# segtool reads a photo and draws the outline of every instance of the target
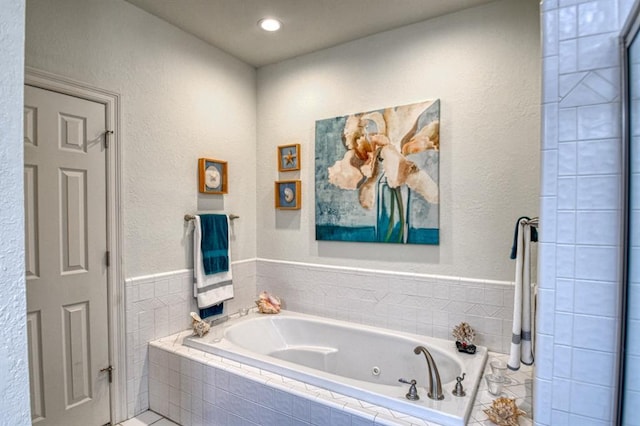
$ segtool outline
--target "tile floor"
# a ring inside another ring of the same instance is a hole
[[[149,425],[158,426],[178,426],[177,424],[152,411],[147,411],[135,417],[118,424],[117,426],[151,426]]]

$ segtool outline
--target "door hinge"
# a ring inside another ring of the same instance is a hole
[[[114,369],[111,365],[107,367],[99,370],[101,372],[108,372],[109,383],[112,383],[112,374]]]
[[[105,148],[109,148],[109,135],[113,135],[115,131],[111,130],[105,130],[104,136],[104,140]]]
[[[105,258],[107,268],[108,267],[110,267],[110,251],[106,251]]]

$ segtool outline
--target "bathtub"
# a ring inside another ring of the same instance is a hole
[[[203,337],[192,336],[184,339],[184,345],[227,358],[383,407],[443,425],[464,425],[468,420],[487,357],[487,348],[478,346],[476,354],[472,355],[457,352],[454,343],[450,341],[377,328],[288,311],[284,311],[277,315],[265,315],[255,312],[214,325],[209,333]],[[435,401],[428,398],[428,369],[424,354],[416,355],[413,350],[418,345],[426,346],[438,366],[445,400]],[[405,398],[410,386],[398,382],[400,378],[417,381],[420,399],[415,402]],[[466,397],[456,397],[452,393],[457,379],[463,372],[467,374],[463,382]]]

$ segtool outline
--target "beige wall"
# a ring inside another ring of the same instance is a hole
[[[386,32],[263,68],[258,69],[258,136],[257,161],[258,256],[262,258],[512,281],[514,264],[509,257],[515,222],[520,215],[538,215],[539,176],[540,68],[539,2],[531,0],[523,1],[502,0],[487,5]],[[407,246],[315,241],[314,168],[314,132],[316,120],[435,98],[441,99],[440,208],[440,246]],[[273,181],[298,177],[302,180],[303,206],[301,211],[275,211],[273,207]],[[302,170],[298,173],[278,173],[275,158],[277,145],[298,143],[302,144]]]
[[[224,211],[240,215],[241,219],[235,222],[232,246],[233,260],[254,258],[256,253],[255,234],[255,166],[256,158],[255,69],[141,10],[121,0],[29,0],[27,6],[26,64],[122,94],[123,188],[124,254],[125,276],[130,277],[178,270],[191,267],[190,235],[183,221],[184,214],[200,210]],[[229,194],[224,196],[199,195],[197,189],[197,161],[198,157],[211,157],[229,161]]]
[[[38,0],[28,2],[26,64],[123,94],[123,199],[125,276],[130,277],[176,270],[191,266],[189,235],[182,222],[183,214],[197,210],[223,210],[243,217],[234,224],[233,259],[240,260],[255,257],[504,280],[511,280],[513,266],[508,257],[514,222],[519,215],[536,215],[539,180],[539,35],[537,1],[501,1],[374,36],[260,69],[256,91],[256,70],[123,1]],[[437,246],[389,246],[314,241],[314,126],[317,119],[433,98],[441,98],[441,244]],[[202,196],[197,193],[196,159],[204,155],[229,161],[230,194],[223,196]],[[303,209],[298,212],[276,212],[273,207],[273,180],[300,176],[303,182]],[[278,175],[275,159],[276,145],[301,142],[304,166],[299,174]]]

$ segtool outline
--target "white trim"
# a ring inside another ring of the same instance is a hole
[[[142,281],[153,281],[167,277],[183,274],[193,276],[193,267],[188,269],[183,269],[165,272],[154,274],[150,274],[146,275],[127,278],[125,279],[125,283],[129,283],[133,284]],[[253,258],[236,261],[232,261],[231,264],[233,266],[241,265],[245,263],[255,262],[259,259]]]
[[[105,90],[61,76],[32,68],[25,67],[25,84],[69,95],[104,104],[106,108],[106,122],[107,130],[113,130],[113,134],[109,136],[109,146],[107,153],[107,247],[110,252],[111,263],[108,274],[109,347],[111,364],[114,368],[113,381],[110,391],[112,424],[116,424],[126,419],[127,405],[125,312],[122,249],[123,234],[120,209],[121,185],[121,98],[119,94]]]
[[[258,260],[257,258],[248,258],[246,259],[234,261],[231,262],[232,265],[238,265],[246,263],[254,262]]]
[[[183,275],[188,276],[193,276],[193,269],[181,269],[178,270],[160,273],[134,277],[125,279],[125,285],[131,285],[136,284],[140,282],[145,282],[154,281],[165,278]]]
[[[440,280],[463,281],[466,283],[472,283],[502,286],[508,286],[513,287],[515,283],[511,281],[502,281],[487,279],[468,278],[455,276],[429,274],[413,272],[404,272],[384,270],[352,267],[335,265],[318,264],[290,261],[261,258],[254,259],[259,262],[279,264],[314,269],[322,269],[369,274],[396,276],[414,278]]]

